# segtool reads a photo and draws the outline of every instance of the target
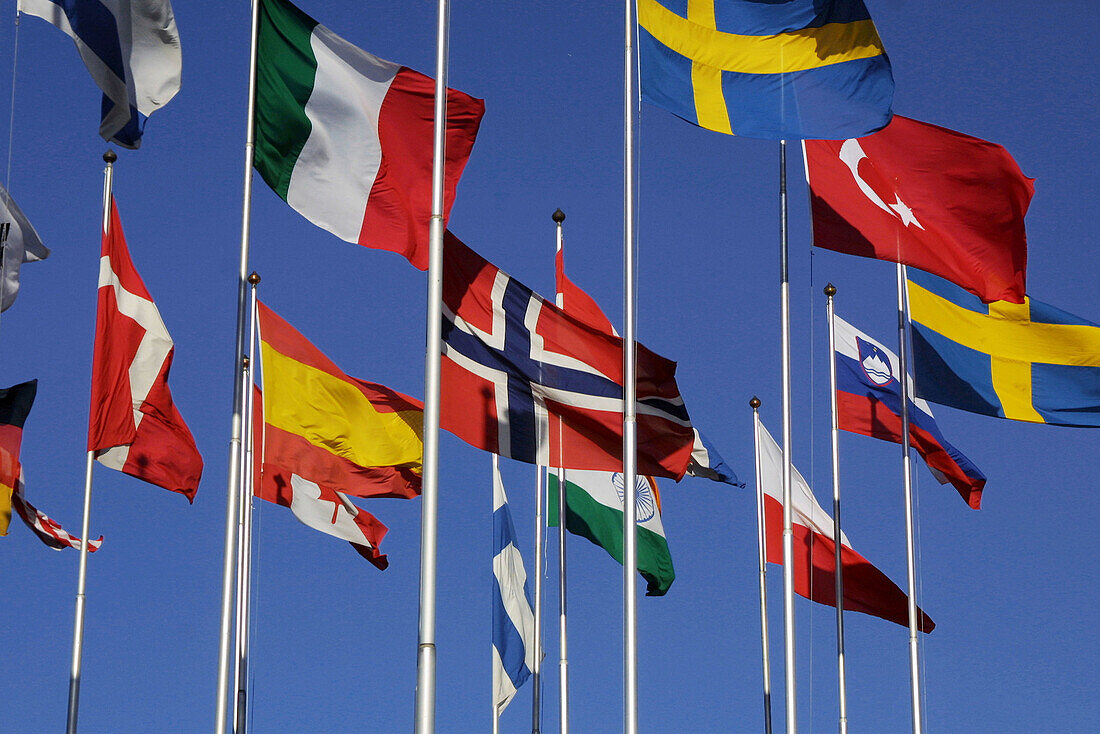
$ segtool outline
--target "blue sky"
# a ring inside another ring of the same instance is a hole
[[[207,731],[213,726],[243,158],[249,2],[176,4],[184,57],[183,89],[149,121],[142,150],[119,152],[115,193],[132,255],[177,345],[171,389],[207,463],[196,503],[96,466],[92,529],[106,541],[90,561],[81,720],[83,731]],[[1095,692],[1097,565],[1088,544],[1097,524],[1096,431],[1017,424],[935,407],[943,434],[989,476],[982,510],[974,512],[917,464],[920,604],[939,624],[922,642],[927,732],[1085,731],[1100,715]],[[566,269],[621,326],[622,186],[622,10],[619,3],[456,3],[452,10],[451,85],[486,100],[487,112],[452,213],[451,229],[484,256],[546,295],[553,287],[554,208],[565,210]],[[646,104],[639,122],[639,335],[648,347],[679,362],[678,382],[692,416],[744,480],[752,480],[751,395],[760,395],[764,422],[778,435],[780,425],[777,144],[704,132]],[[1096,246],[1097,82],[1089,2],[969,4],[880,0],[868,3],[894,66],[896,112],[1001,143],[1037,183],[1028,222],[1030,295],[1098,323]],[[74,532],[79,531],[90,363],[95,314],[103,141],[98,138],[99,95],[68,39],[40,20],[25,17],[19,26],[9,188],[54,254],[26,268],[19,300],[0,320],[0,384],[41,380],[22,443],[28,499]],[[417,631],[420,501],[376,500],[366,506],[388,526],[389,570],[379,573],[342,542],[302,527],[283,507],[257,508],[251,693],[254,731],[410,730],[412,721]],[[678,576],[667,597],[639,600],[640,726],[651,732],[758,732],[761,720],[754,503],[750,492],[689,479],[661,483],[667,532]],[[252,266],[262,274],[261,297],[350,374],[422,396],[425,277],[397,256],[346,244],[300,218],[256,178]],[[441,466],[437,732],[489,730],[490,457],[444,433]],[[795,462],[827,505],[830,481],[824,284],[836,283],[838,314],[888,344],[895,324],[893,265],[811,249],[800,157],[793,148],[790,163]],[[7,636],[0,685],[7,693],[3,728],[12,732],[57,731],[64,723],[78,554],[49,551],[16,520],[0,547]],[[571,722],[577,732],[621,729],[621,572],[600,549],[569,539]],[[904,587],[905,566],[900,467],[896,445],[841,435],[845,531],[856,548]],[[852,613],[846,623],[852,730],[902,733],[910,726],[905,628]],[[429,73],[434,55],[434,4],[301,0],[301,7],[348,40],[383,57]],[[799,710],[802,731],[835,731],[834,610],[797,599]],[[530,574],[533,537],[534,469],[505,461],[504,478]],[[0,99],[11,100],[15,2],[0,3]],[[780,572],[770,573],[776,719],[782,721]],[[557,640],[547,632],[544,729],[557,729]],[[530,690],[525,687],[502,717],[503,732],[529,728]],[[548,574],[547,629],[554,629],[556,575]]]

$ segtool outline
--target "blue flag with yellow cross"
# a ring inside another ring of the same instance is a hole
[[[1100,427],[1100,325],[1027,297],[1021,305],[998,300],[985,305],[977,297],[941,278],[917,271],[909,271],[908,288],[916,393],[929,401],[972,412],[1009,419],[1068,426]]]
[[[724,133],[766,139],[843,139],[865,136],[890,122],[894,86],[890,64],[863,0],[792,0],[764,2],[745,0],[637,0],[641,86],[643,98],[698,126]]]

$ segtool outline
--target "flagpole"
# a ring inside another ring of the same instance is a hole
[[[557,469],[558,491],[558,538],[559,560],[558,576],[559,602],[559,734],[568,734],[568,710],[569,706],[567,638],[567,602],[566,583],[567,567],[566,544],[566,512],[567,504],[565,482],[566,473],[559,453],[559,465]],[[556,257],[563,257],[563,224],[566,214],[559,208],[551,215],[556,227]],[[564,293],[556,287],[555,301],[558,307],[564,309]],[[561,445],[561,425],[559,420],[559,452]]]
[[[223,551],[223,570],[216,701],[215,734],[225,734],[228,730],[228,701],[232,652],[231,639],[233,635],[237,515],[240,502],[241,484],[240,465],[242,461],[242,413],[244,382],[240,366],[244,348],[247,304],[247,284],[250,238],[257,56],[259,16],[259,0],[252,0],[251,9],[249,72],[246,120],[246,134],[243,179],[243,193],[235,337],[233,357],[233,409],[229,447],[226,511]]]
[[[904,265],[897,263],[897,280],[898,326],[900,363],[899,368],[903,381],[901,407],[901,421],[906,537],[908,598],[909,654],[911,688],[912,730],[914,734],[921,734],[922,730],[919,647],[918,640],[919,625],[916,592],[915,543],[913,501],[910,463],[909,400],[908,345],[906,326],[909,319],[905,295],[906,270]]]
[[[438,503],[438,457],[440,410],[441,337],[444,179],[449,8],[449,0],[438,0],[433,142],[432,208],[429,234],[430,238],[426,324],[424,427],[423,442],[422,515],[418,647],[417,654],[417,682],[415,698],[415,734],[433,734],[435,719],[436,651],[435,643]]]
[[[839,734],[848,734],[844,628],[843,613],[843,572],[841,534],[841,511],[839,469],[839,444],[835,333],[834,314],[834,297],[837,291],[833,283],[828,283],[823,292],[827,297],[827,311],[829,346],[830,400],[831,410],[831,446],[833,477],[833,528],[835,559],[835,582],[837,641],[837,657],[839,688]]]
[[[795,734],[797,730],[794,597],[792,503],[791,492],[792,478],[791,433],[792,413],[791,400],[790,315],[788,261],[788,218],[786,172],[786,140],[780,140],[780,188],[781,234],[780,266],[781,274],[782,388],[783,412],[783,569],[785,668],[786,727],[787,734]]]
[[[86,598],[86,579],[89,550],[90,514],[94,453],[90,449],[87,453],[86,464],[82,527],[74,621],[74,628],[68,701],[66,734],[76,734],[80,691]],[[105,163],[103,195],[103,212],[101,226],[101,232],[104,237],[108,234],[113,190],[113,165],[118,155],[109,149],[102,155]]]
[[[250,638],[250,614],[252,535],[254,477],[253,472],[254,438],[253,431],[255,372],[258,363],[255,358],[255,350],[257,331],[257,287],[261,279],[257,272],[252,272],[248,278],[250,289],[250,327],[248,347],[248,357],[243,361],[247,387],[244,407],[243,442],[245,459],[242,463],[242,484],[240,512],[238,527],[237,587],[236,654],[234,713],[234,734],[243,734],[247,729],[247,711],[248,665]]]
[[[492,686],[491,699],[493,711],[492,722],[492,734],[499,734],[499,716],[500,712],[496,698],[497,694],[495,679],[497,671],[495,640],[491,646],[490,658],[493,683]],[[495,515],[496,507],[495,485],[499,471],[499,456],[495,453],[491,453],[492,479],[494,485],[493,496],[491,502],[491,513]],[[492,545],[495,553],[496,538],[495,533],[495,520],[494,518]],[[492,572],[495,574],[495,567]]]
[[[532,672],[532,734],[541,734],[541,664],[543,656],[542,633],[543,548],[543,514],[544,492],[543,468],[536,463],[536,488],[534,562],[535,589],[534,594],[534,621],[535,651]]]
[[[759,442],[760,419],[758,411],[761,405],[759,398],[755,396],[749,402],[753,411],[754,433],[754,451],[756,486],[757,529],[758,541],[758,564],[761,634],[763,669],[763,688],[764,728],[765,734],[772,734],[771,687],[770,664],[770,650],[768,630],[766,573],[766,532],[763,485],[761,473],[761,462]]]
[[[635,258],[636,236],[634,225],[634,68],[635,0],[625,0],[624,94],[624,248],[623,437],[624,513],[623,521],[624,669],[624,734],[638,734],[637,615],[636,575],[637,561],[636,528],[636,481],[637,477],[636,434],[636,325]]]

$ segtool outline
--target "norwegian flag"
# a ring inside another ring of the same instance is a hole
[[[519,461],[575,469],[622,471],[622,340],[567,314],[491,264],[447,231],[444,246],[441,426],[474,446]],[[637,345],[637,438],[639,474],[682,478],[690,458],[694,433],[674,378],[676,364]]]
[[[78,550],[82,549],[83,544],[80,538],[72,535],[56,522],[37,509],[26,500],[24,494],[24,475],[20,471],[20,476],[12,496],[12,507],[24,522],[37,536],[43,543],[52,548],[59,551],[66,547],[70,547]],[[97,540],[90,540],[88,544],[90,553],[98,550],[102,543],[104,537],[100,536]]]
[[[167,381],[175,348],[155,305],[130,259],[117,209],[112,198],[108,230],[103,232],[100,268],[97,319],[93,367],[88,448],[102,464],[158,486],[183,494],[193,503],[203,465],[192,435],[172,401]]]

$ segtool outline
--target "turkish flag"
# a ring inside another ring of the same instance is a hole
[[[895,115],[888,126],[872,135],[842,141],[806,140],[804,148],[811,196],[814,245],[844,253],[898,262],[948,279],[988,302],[1000,300],[1022,303],[1025,295],[1026,241],[1024,218],[1033,194],[1033,179],[1025,177],[1010,154],[1001,146],[945,128]]]

